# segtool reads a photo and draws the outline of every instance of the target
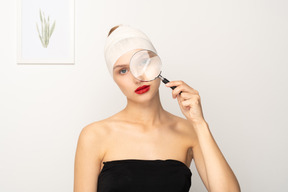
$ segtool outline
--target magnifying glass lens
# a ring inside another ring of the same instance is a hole
[[[134,77],[142,81],[151,81],[158,77],[161,72],[161,70],[162,64],[160,58],[157,54],[152,51],[148,50],[143,50],[136,52],[132,57],[130,61],[130,70]]]

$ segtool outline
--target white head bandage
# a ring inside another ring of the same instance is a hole
[[[112,32],[107,38],[104,51],[106,63],[111,76],[113,76],[113,67],[115,63],[121,56],[129,51],[136,49],[145,49],[150,50],[156,53],[157,53],[149,38],[142,32],[139,30],[128,25],[121,24],[121,25]]]

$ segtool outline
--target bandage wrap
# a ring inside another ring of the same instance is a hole
[[[112,77],[113,77],[113,67],[116,62],[121,56],[129,51],[136,49],[145,49],[150,50],[156,53],[157,53],[149,38],[141,31],[128,25],[121,24],[121,25],[112,32],[107,38],[105,45],[104,51],[106,63],[109,71]]]

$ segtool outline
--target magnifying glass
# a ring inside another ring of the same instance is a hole
[[[145,50],[141,50],[134,53],[130,60],[130,70],[133,76],[137,79],[141,81],[147,82],[157,79],[155,78],[160,78],[164,84],[169,83],[169,80],[168,80],[162,76],[161,75],[162,62],[161,61],[159,56],[154,52],[150,50],[144,49]],[[174,90],[176,86],[169,87]],[[182,90],[180,93],[181,94]]]

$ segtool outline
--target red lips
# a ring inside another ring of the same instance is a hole
[[[135,93],[140,94],[142,94],[148,91],[149,91],[150,87],[150,85],[144,85],[140,87],[138,87],[135,91]]]

